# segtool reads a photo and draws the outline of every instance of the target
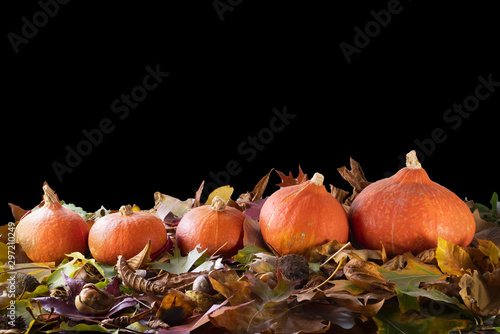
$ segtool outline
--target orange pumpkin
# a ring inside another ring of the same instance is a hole
[[[381,241],[389,254],[401,254],[409,251],[417,253],[437,246],[437,240],[438,236],[460,246],[468,246],[472,241],[475,231],[475,221],[467,205],[450,190],[432,181],[418,161],[415,150],[407,154],[407,165],[391,177],[380,180],[366,187],[356,198],[350,207],[349,214],[352,230],[357,241],[362,247],[373,249],[381,249]]]
[[[133,211],[131,205],[120,207],[119,212],[107,215],[96,221],[90,230],[89,239],[89,244],[90,252],[96,261],[110,265],[116,264],[118,255],[122,255],[126,260],[141,252],[150,239],[151,241],[151,253],[153,254],[157,252],[165,246],[167,239],[167,232],[162,220],[150,213],[138,211]]]
[[[264,241],[269,244],[278,252],[283,255],[288,254],[294,254],[307,255],[312,248],[335,239],[342,243],[347,243],[349,231],[347,216],[341,204],[329,193],[323,185],[324,176],[316,172],[312,179],[301,184],[282,188],[271,195],[266,201],[261,209],[259,224]]]
[[[31,261],[36,262],[53,262],[60,263],[69,253],[76,252],[86,254],[87,250],[87,240],[89,232],[89,227],[87,223],[81,216],[69,209],[62,206],[57,196],[45,181],[43,186],[44,194],[44,203],[43,207],[28,214],[23,217],[18,224],[16,230],[16,237],[18,242]]]
[[[245,218],[244,214],[236,208],[227,206],[223,199],[215,195],[211,205],[205,205],[197,207],[187,212],[182,218],[177,227],[176,234],[176,238],[178,246],[183,252],[187,253],[199,245],[207,254],[211,255],[216,252],[224,257],[229,257],[235,255],[243,246],[243,222]]]

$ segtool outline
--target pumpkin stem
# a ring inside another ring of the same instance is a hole
[[[122,216],[127,216],[133,214],[133,210],[131,205],[125,205],[120,207],[119,211]]]
[[[222,211],[224,210],[226,206],[226,202],[221,198],[219,196],[215,196],[212,201],[211,208],[216,211]]]
[[[414,169],[418,169],[423,168],[418,160],[417,155],[415,150],[411,150],[406,156],[406,164],[407,168]]]
[[[44,182],[44,184],[42,188],[44,192],[43,198],[45,202],[45,204],[52,205],[53,205],[57,203],[59,204],[60,202],[55,192],[51,189],[47,183],[48,182]]]
[[[323,175],[319,173],[315,173],[312,178],[311,181],[313,183],[318,186],[322,186],[323,185],[324,177]]]

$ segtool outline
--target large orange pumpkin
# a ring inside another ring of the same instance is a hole
[[[465,247],[471,243],[475,232],[475,221],[467,205],[450,190],[430,180],[428,175],[418,161],[415,150],[407,154],[407,165],[391,177],[380,180],[366,187],[356,198],[350,207],[349,214],[352,230],[357,241],[362,247],[373,249],[381,249],[381,241],[387,252],[393,254],[401,254],[409,251],[417,253],[437,246],[437,240],[438,236],[448,241]]]
[[[282,188],[271,195],[266,201],[261,209],[259,224],[264,241],[269,244],[278,252],[283,255],[288,254],[296,254],[307,255],[312,248],[335,239],[342,243],[346,243],[348,239],[349,229],[346,212],[338,201],[329,193],[323,185],[324,176],[316,172],[312,179],[301,184]]]
[[[44,203],[43,207],[28,214],[21,219],[16,228],[16,237],[18,242],[28,257],[34,262],[52,262],[60,263],[69,253],[76,252],[86,254],[87,250],[87,240],[89,232],[89,227],[86,221],[78,214],[62,206],[57,196],[45,181],[43,186],[44,194]]]
[[[215,196],[212,201],[211,205],[205,205],[197,207],[189,211],[183,216],[176,229],[176,238],[178,246],[183,252],[187,253],[199,245],[202,250],[206,249],[206,253],[212,255],[216,251],[224,257],[229,257],[235,255],[243,246],[243,222],[245,218],[244,214],[239,210],[235,208],[227,206],[222,198]]]
[[[140,253],[150,239],[151,241],[151,253],[153,254],[159,251],[167,243],[167,231],[162,221],[154,215],[146,212],[133,211],[131,205],[120,207],[119,212],[107,215],[97,220],[90,230],[89,239],[89,244],[90,252],[96,261],[110,265],[116,264],[118,255],[122,255],[126,260]]]

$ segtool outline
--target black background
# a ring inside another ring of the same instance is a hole
[[[500,83],[499,50],[500,19],[491,2],[460,2],[400,1],[400,10],[348,63],[339,46],[342,41],[353,45],[357,26],[362,30],[374,17],[370,12],[386,9],[390,1],[336,1],[326,7],[325,2],[311,2],[228,0],[197,2],[192,1],[91,3],[74,0],[59,6],[58,12],[41,24],[36,35],[19,45],[17,54],[8,38],[9,33],[22,35],[23,17],[30,21],[43,9],[38,1],[6,2],[2,11],[4,67],[2,96],[3,124],[4,205],[2,211],[5,222],[12,220],[7,201],[28,209],[40,202],[44,180],[65,200],[95,212],[101,205],[116,209],[122,204],[135,203],[146,210],[154,205],[153,192],[158,191],[183,199],[190,197],[203,180],[215,183],[210,173],[221,175],[230,160],[238,161],[240,170],[228,180],[236,195],[252,189],[256,182],[272,168],[297,175],[298,165],[310,176],[317,171],[326,175],[325,183],[351,190],[335,169],[348,164],[351,156],[361,164],[369,181],[375,181],[398,169],[400,156],[417,147],[415,141],[428,142],[434,129],[442,128],[447,140],[433,145],[420,159],[431,178],[459,195],[485,203],[494,191],[500,191],[498,179],[498,119],[500,87],[454,130],[443,118],[445,111],[474,93],[480,76]],[[82,130],[92,131],[104,118],[109,118],[114,128],[69,172],[58,179],[52,165],[56,161],[64,164],[68,146],[74,149],[85,137]],[[111,103],[142,83],[148,66],[171,74],[122,120],[111,110]],[[252,157],[238,149],[248,138],[268,131],[274,108],[281,112],[285,106],[288,113],[296,116]],[[280,177],[273,173],[266,195],[275,190]],[[230,6],[232,10],[216,9],[214,4]]]

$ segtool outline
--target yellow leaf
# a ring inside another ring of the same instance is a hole
[[[488,256],[492,265],[494,270],[498,269],[499,261],[500,250],[498,248],[492,241],[488,240],[477,239],[479,245],[478,247],[481,252],[486,256]]]
[[[223,186],[216,189],[209,195],[207,200],[205,204],[207,205],[211,205],[212,201],[215,196],[219,196],[221,198],[226,202],[230,199],[232,194],[234,190],[234,188],[227,185],[225,186]]]
[[[449,275],[463,276],[466,271],[479,270],[472,261],[469,254],[461,247],[438,237],[438,246],[436,250],[436,257],[438,264],[439,268],[445,273]]]

